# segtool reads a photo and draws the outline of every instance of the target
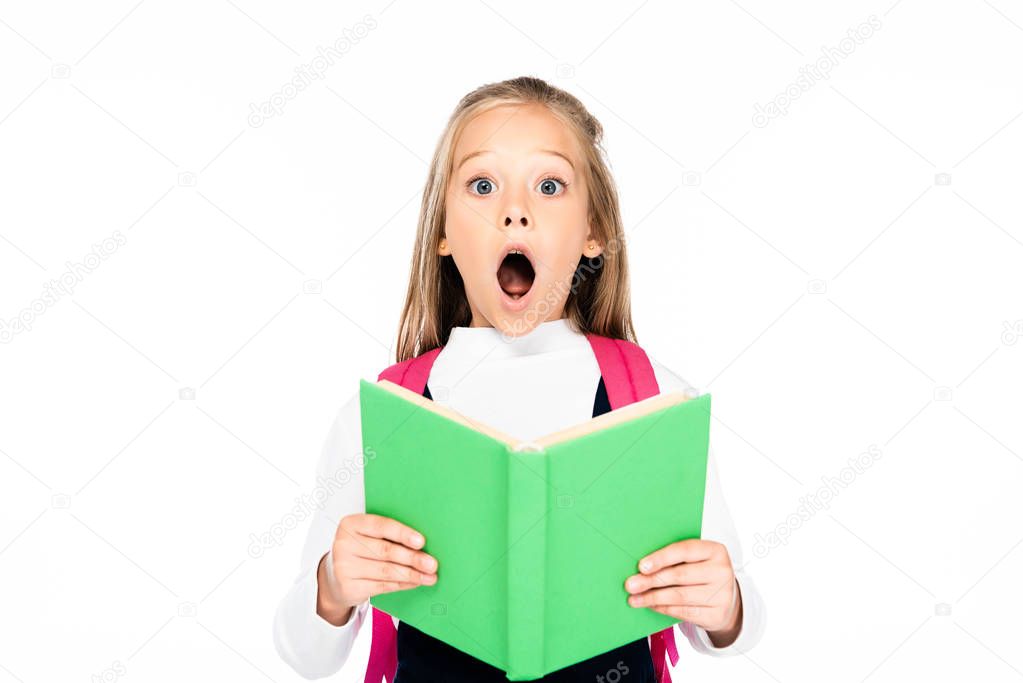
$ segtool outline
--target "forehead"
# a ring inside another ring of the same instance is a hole
[[[500,156],[507,157],[526,158],[545,150],[558,151],[569,157],[578,169],[577,141],[569,128],[543,105],[530,104],[526,105],[502,105],[478,115],[466,124],[458,138],[454,151],[453,165],[456,169],[464,157],[480,150],[489,150]],[[495,156],[488,154],[480,157],[487,160]]]

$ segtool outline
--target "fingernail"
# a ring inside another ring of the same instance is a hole
[[[432,571],[436,569],[437,565],[436,559],[432,557],[428,557],[426,560],[426,565],[428,569]]]
[[[437,576],[433,574],[424,575],[424,583],[431,585],[437,582]]]
[[[627,589],[631,591],[637,590],[636,589],[638,585],[638,581],[634,579],[630,579],[627,583]]]
[[[423,544],[424,540],[421,534],[416,533],[411,536],[411,542],[415,545],[419,545]]]
[[[640,566],[641,570],[646,571],[650,569],[652,565],[652,563],[648,560],[643,560],[640,564]]]

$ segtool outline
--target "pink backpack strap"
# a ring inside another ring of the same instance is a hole
[[[596,357],[608,396],[609,403],[612,410],[660,393],[652,365],[643,349],[633,342],[591,334],[586,334]],[[675,633],[673,625],[651,635],[650,644],[656,679],[660,683],[672,683],[670,669],[664,659],[667,654],[672,666],[677,664],[679,656],[675,639]]]
[[[386,379],[407,389],[422,394],[425,388],[432,365],[443,347],[439,347],[390,366],[379,374],[378,381]]]
[[[672,667],[678,663],[679,657],[674,634],[674,625],[651,635],[650,646],[655,672],[655,680],[659,683],[672,683],[672,679],[669,666],[665,660],[665,653],[669,657]]]
[[[612,410],[660,393],[652,366],[645,352],[636,344],[626,340],[610,338],[588,333],[587,338],[595,354],[608,395],[609,402]]]
[[[397,667],[397,633],[391,615],[375,607],[372,612],[372,637],[370,653],[364,683],[380,683],[382,680],[391,683],[394,679]]]
[[[393,620],[389,613],[374,607],[372,611],[372,638],[368,663],[364,683],[393,683],[397,667],[397,635]],[[388,367],[378,375],[378,381],[386,379],[418,394],[423,394],[433,363],[443,347],[438,347],[432,350]]]

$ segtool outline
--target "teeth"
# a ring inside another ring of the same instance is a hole
[[[509,253],[514,254],[522,254],[523,252],[519,250],[513,250],[515,249],[509,251]]]

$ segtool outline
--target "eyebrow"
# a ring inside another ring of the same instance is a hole
[[[545,154],[554,155],[560,157],[566,161],[574,171],[575,167],[574,164],[570,158],[562,152],[555,150],[542,149],[537,151]],[[464,163],[473,158],[482,154],[493,153],[493,150],[477,150],[464,156],[461,160],[455,170],[459,170]]]

